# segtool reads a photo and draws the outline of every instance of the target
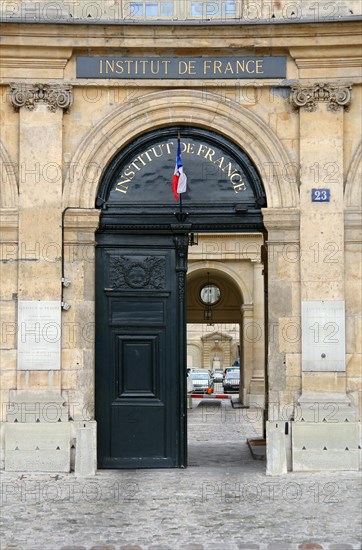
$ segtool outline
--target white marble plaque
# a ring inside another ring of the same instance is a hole
[[[60,370],[61,337],[61,301],[19,301],[18,306],[18,370]]]
[[[345,301],[306,301],[302,303],[302,371],[345,371]]]

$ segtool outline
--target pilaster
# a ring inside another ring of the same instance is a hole
[[[94,332],[95,310],[95,233],[99,224],[100,210],[69,208],[64,213],[64,276],[67,281],[67,285],[63,291],[63,300],[70,305],[70,310],[62,312],[62,325],[63,329],[62,346],[62,363],[61,380],[62,388],[67,391],[69,398],[71,418],[76,421],[92,420],[94,416],[94,352],[95,336]]]
[[[292,427],[292,442],[293,470],[298,471],[327,469],[340,470],[346,469],[353,470],[358,469],[358,437],[357,410],[347,391],[347,382],[345,360],[345,252],[343,157],[344,147],[344,111],[349,108],[352,97],[352,87],[347,85],[317,83],[312,85],[297,86],[292,89],[291,102],[294,108],[299,110],[300,134],[300,156],[301,258],[300,262],[303,339],[302,354],[302,391]],[[334,337],[330,337],[331,328],[334,332]]]
[[[17,353],[16,349],[17,321],[17,313],[16,308],[17,304],[18,248],[18,212],[16,208],[0,208],[0,303],[1,313],[0,317],[1,321],[0,325],[1,329],[0,355],[1,359],[0,392],[0,401],[3,405],[0,411],[0,422],[6,419],[6,405],[9,401],[9,392],[16,387],[16,375]]]
[[[11,83],[10,103],[19,114],[19,204],[18,263],[17,361],[17,370],[6,405],[5,444],[5,469],[16,471],[42,471],[46,463],[46,471],[61,471],[66,472],[70,470],[70,442],[71,426],[68,421],[67,392],[62,394],[61,375],[61,337],[62,333],[61,312],[62,290],[62,134],[63,112],[72,104],[72,91],[70,87],[50,84]],[[53,407],[51,420],[49,408],[50,402]]]
[[[292,373],[294,377],[290,377],[286,367],[287,357],[294,358],[299,355],[301,350],[300,295],[300,209],[267,209],[263,210],[264,223],[268,233],[267,241],[268,283],[268,351],[269,407],[269,418],[275,417],[280,418],[284,407],[291,404],[300,392],[301,380],[301,372]]]
[[[361,266],[362,248],[362,213],[361,209],[355,208],[349,208],[345,210],[344,222],[345,224],[345,279],[346,283],[345,287],[346,313],[346,372],[347,378],[346,387],[347,393],[357,407],[359,422],[362,418],[362,388],[361,384],[362,378],[362,319],[361,315],[362,307],[362,296],[361,292],[362,278]]]
[[[263,378],[264,374],[264,295],[264,276],[263,271],[264,267],[261,262],[252,262],[253,270],[253,292],[254,314],[254,322],[259,329],[257,338],[254,339],[253,351],[254,357],[254,366],[253,377],[259,378]]]
[[[254,367],[253,344],[253,337],[255,330],[253,319],[253,304],[244,304],[241,306],[242,322],[242,337],[241,341],[242,345],[241,352],[242,356],[242,360],[240,386],[240,397],[243,403],[247,405],[249,390],[250,392],[250,383],[253,373]]]
[[[60,339],[61,329],[59,325],[62,290],[62,209],[61,203],[62,191],[62,132],[63,112],[72,105],[72,88],[66,85],[20,83],[10,84],[10,100],[15,110],[19,112],[19,137],[20,141],[19,172],[19,247],[18,300],[21,325],[18,340],[18,352],[18,366],[17,389],[60,389],[60,376],[58,371],[60,367]],[[53,346],[50,351],[49,338],[32,334],[39,320],[40,331],[50,324],[58,334],[58,343],[52,333],[51,339]],[[31,338],[41,340],[40,345],[42,349],[32,346]],[[54,360],[47,365],[47,358],[51,353]],[[30,314],[22,313],[27,308],[35,312]]]
[[[338,302],[344,304],[345,297],[344,274],[345,270],[344,253],[344,231],[343,134],[344,110],[349,108],[352,97],[352,87],[343,85],[318,83],[317,84],[296,86],[292,89],[291,102],[295,109],[299,109],[300,135],[301,189],[300,195],[301,211],[301,299],[307,308],[311,302],[317,304],[326,303],[331,307]],[[345,392],[345,373],[319,372],[324,368],[316,365],[317,377],[315,372],[303,372],[303,388],[308,392],[312,386],[317,391]],[[343,346],[345,337],[342,327],[337,327],[341,344]],[[330,200],[326,202],[317,199],[325,197],[330,193]],[[323,319],[321,318],[321,331],[324,331]]]
[[[253,339],[253,368],[252,377],[250,383],[249,403],[262,407],[265,405],[265,397],[264,393],[265,389],[264,379],[265,359],[264,308],[264,284],[263,265],[260,261],[252,262],[253,270],[253,322],[255,329]]]
[[[300,211],[296,209],[263,209],[264,224],[268,232],[267,244],[268,278],[268,396],[268,421],[266,425],[267,449],[267,474],[272,475],[286,473],[288,465],[291,461],[291,455],[289,442],[290,436],[286,436],[284,420],[288,420],[288,413],[293,410],[294,404],[300,392],[301,384],[301,374],[299,368],[290,377],[287,368],[287,358],[295,364],[300,354],[300,273]]]

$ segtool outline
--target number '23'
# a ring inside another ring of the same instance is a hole
[[[313,189],[312,192],[312,202],[329,202],[330,198],[330,190],[328,189]]]

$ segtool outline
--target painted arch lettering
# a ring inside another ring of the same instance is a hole
[[[237,194],[247,189],[244,179],[239,167],[236,164],[228,155],[207,144],[181,141],[181,150],[185,166],[185,170],[187,170],[187,158],[191,155],[195,157],[199,157],[200,161],[208,163],[216,170],[218,169],[229,182],[231,190]],[[158,159],[163,159],[175,158],[176,141],[169,141],[151,146],[133,158],[123,169],[115,185],[115,191],[125,195],[131,191],[132,185],[136,182],[138,178],[142,178],[142,172],[145,168]],[[192,181],[192,174],[188,174],[190,175]]]

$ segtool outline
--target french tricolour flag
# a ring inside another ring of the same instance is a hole
[[[181,158],[181,149],[180,138],[178,138],[178,145],[176,158],[176,162],[174,174],[172,180],[172,189],[174,194],[175,200],[179,201],[179,194],[186,192],[187,186],[187,177],[183,170],[183,166]]]

